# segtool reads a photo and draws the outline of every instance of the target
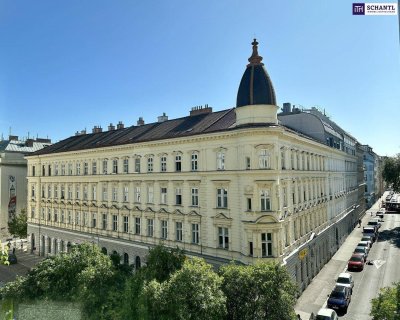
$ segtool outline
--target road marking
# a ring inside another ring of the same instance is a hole
[[[376,268],[378,269],[387,261],[383,260],[374,260],[374,262],[373,262]]]

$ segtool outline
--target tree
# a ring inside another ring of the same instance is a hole
[[[144,294],[149,316],[149,319],[180,319],[184,320],[189,319],[223,319],[226,314],[226,298],[221,289],[222,282],[222,278],[212,270],[212,266],[206,263],[203,259],[195,258],[186,260],[182,268],[174,273],[169,279],[161,283],[154,280],[145,285],[144,290]]]
[[[65,253],[50,257],[42,261],[35,267],[24,277],[19,277],[14,281],[0,289],[0,297],[2,300],[11,299],[18,302],[36,300],[35,299],[70,302],[82,303],[82,310],[86,319],[113,319],[112,315],[115,307],[120,298],[115,296],[117,290],[121,295],[123,285],[125,282],[125,276],[121,276],[122,273],[117,271],[109,256],[104,255],[97,247],[90,244],[82,244],[77,246],[73,246],[70,253]]]
[[[285,319],[289,320],[295,318],[294,306],[296,301],[297,289],[286,269],[277,263],[257,263],[259,264],[246,266],[232,264],[221,267],[220,273],[223,278],[222,288],[227,298],[227,310],[228,314],[227,319],[233,320],[262,319]]]
[[[9,265],[8,256],[8,252],[9,248],[6,244],[3,248],[3,246],[0,240],[0,265]]]
[[[400,282],[395,283],[393,287],[389,287],[381,288],[380,292],[377,298],[372,299],[371,302],[372,306],[370,315],[372,316],[374,320],[400,320]]]
[[[162,245],[158,245],[150,250],[146,260],[147,261],[146,266],[139,269],[127,280],[122,300],[120,319],[147,319],[149,311],[145,296],[143,296],[143,289],[145,284],[155,280],[159,283],[161,283],[169,279],[174,272],[181,269],[186,259],[186,257],[180,248],[170,249]]]
[[[394,157],[386,157],[384,161],[384,166],[382,172],[382,176],[388,185],[392,186],[393,190],[399,193],[400,189],[400,154],[398,154]]]
[[[10,234],[17,236],[21,238],[26,238],[27,236],[27,217],[26,210],[23,209],[20,214],[14,215],[13,216],[8,222],[8,229]]]

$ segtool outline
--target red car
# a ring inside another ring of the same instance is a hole
[[[349,260],[348,263],[348,270],[363,270],[364,266],[364,258],[362,255],[358,254],[353,254]]]

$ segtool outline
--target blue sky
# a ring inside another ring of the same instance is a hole
[[[307,108],[315,106],[326,110],[333,120],[362,143],[371,145],[378,155],[392,155],[400,153],[400,91],[399,24],[397,16],[352,16],[351,11],[352,1],[323,1],[311,0],[294,1],[177,0],[159,1],[114,0],[72,0],[66,1],[44,0],[1,0],[0,5],[0,132],[7,138],[10,126],[13,135],[48,137],[55,141],[66,138],[85,128],[90,132],[95,124],[106,128],[110,122],[115,123],[121,120],[127,126],[135,124],[140,115],[147,123],[154,122],[164,111],[170,118],[185,117],[193,106],[208,104],[218,111],[234,107],[239,83],[251,52],[251,43],[254,36],[259,42],[259,52],[273,82],[279,107],[286,101]]]

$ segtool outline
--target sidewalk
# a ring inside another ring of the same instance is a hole
[[[316,314],[320,308],[326,305],[327,296],[331,291],[339,274],[347,269],[347,262],[362,235],[362,228],[356,227],[349,235],[345,241],[329,262],[326,264],[299,297],[295,306],[295,312],[300,315],[302,320],[308,320],[312,312]],[[366,225],[370,218],[370,213],[379,211],[381,200],[385,198],[386,191],[383,196],[375,202],[375,203],[371,208],[367,210],[362,220],[362,226]]]

